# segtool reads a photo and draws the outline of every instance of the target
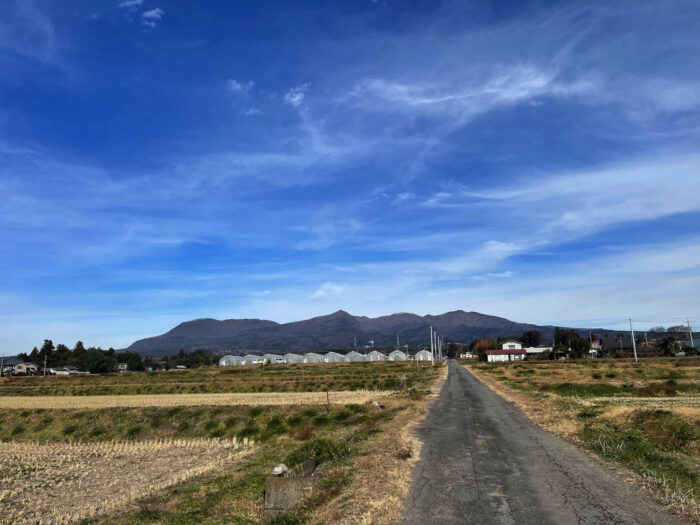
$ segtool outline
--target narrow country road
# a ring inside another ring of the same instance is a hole
[[[424,443],[421,458],[416,467],[403,521],[406,525],[453,524],[545,525],[594,524],[640,524],[659,525],[676,523],[673,517],[664,513],[643,495],[613,477],[610,472],[587,457],[574,446],[542,430],[527,419],[519,409],[489,389],[464,368],[450,361],[448,377],[424,422],[420,426],[418,432]]]

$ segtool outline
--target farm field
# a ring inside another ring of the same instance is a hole
[[[335,392],[303,392],[232,394],[178,394],[90,396],[8,396],[0,399],[0,408],[17,409],[84,409],[126,407],[172,407],[176,406],[231,405],[308,405],[329,403],[334,404],[362,403],[388,395],[390,391],[359,391]]]
[[[313,456],[318,460],[320,477],[314,496],[299,509],[279,518],[278,523],[337,522],[348,516],[377,515],[371,510],[380,506],[387,511],[367,523],[388,523],[398,518],[410,481],[410,470],[419,453],[419,445],[408,431],[425,413],[425,406],[445,371],[444,367],[421,366],[414,370],[413,387],[400,388],[398,392],[329,392],[330,404],[326,403],[326,392],[228,394],[225,404],[203,403],[192,406],[95,406],[88,408],[5,408],[0,411],[0,493],[3,523],[80,523],[201,523],[205,522],[268,523],[262,512],[265,479],[274,465],[282,461],[291,467]],[[409,383],[395,363],[378,363],[365,369],[379,376],[395,376],[399,384]],[[268,396],[268,404],[230,402],[230,396]],[[176,394],[168,397],[204,400],[212,394]],[[218,376],[210,370],[194,370],[189,378]],[[44,400],[37,396],[11,396],[3,400]],[[118,376],[96,376],[88,378],[99,385],[100,380],[123,379]],[[327,365],[324,375],[341,375],[331,368],[345,366]],[[131,395],[108,396],[121,399],[159,397]],[[52,397],[57,403],[74,398],[61,395]],[[100,396],[86,396],[78,399],[100,401]],[[265,378],[264,370],[253,373]]]
[[[195,440],[146,441],[121,443],[109,442],[85,444],[81,443],[0,443],[0,499],[4,521],[14,523],[69,523],[94,517],[107,511],[125,506],[142,496],[143,492],[161,489],[219,468],[238,459],[251,452],[252,446],[248,441],[199,439]]]
[[[695,520],[700,518],[700,358],[659,358],[642,360],[636,365],[632,360],[616,359],[599,359],[562,362],[539,361],[508,363],[482,363],[473,361],[465,364],[476,376],[502,395],[520,406],[530,418],[544,428],[569,438],[602,456],[636,472],[640,477],[640,482],[650,488],[668,506],[680,514]]]
[[[422,368],[431,368],[428,363],[392,362],[352,362],[354,363],[261,365],[230,367],[202,367],[197,369],[91,375],[60,376],[0,377],[0,396],[61,396],[175,394],[237,393],[350,391],[363,390],[397,390],[401,388],[422,388],[429,382]],[[400,377],[405,374],[405,381]]]

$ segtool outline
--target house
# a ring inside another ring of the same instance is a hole
[[[387,360],[387,356],[379,351],[373,350],[374,351],[370,351],[367,355],[367,360],[370,361],[385,361]]]
[[[219,361],[219,366],[240,366],[244,365],[244,358],[240,356],[230,355],[224,355]]]
[[[407,361],[408,359],[407,355],[405,353],[398,350],[394,350],[389,354],[388,359],[390,361]]]
[[[543,354],[546,352],[550,352],[554,349],[549,346],[539,346],[535,347],[527,347],[524,349],[526,353],[526,357],[529,359],[541,359]]]
[[[21,362],[13,366],[13,375],[32,375],[36,374],[37,370],[37,366],[32,363]]]
[[[332,363],[345,362],[346,360],[344,355],[334,352],[327,352],[324,357],[324,361],[327,363]]]
[[[320,363],[324,362],[324,356],[315,353],[309,352],[304,354],[303,359],[303,363]]]
[[[127,371],[128,369],[128,364],[126,363],[118,363],[117,368],[118,372],[123,373]]]
[[[460,358],[474,358],[474,356],[473,352],[469,351],[468,352],[462,353],[460,354]]]
[[[487,350],[486,349],[487,362],[503,362],[520,360],[524,360],[527,351],[521,348],[519,349],[515,349]]]
[[[417,361],[432,361],[432,353],[428,350],[420,350],[415,354],[414,359]]]
[[[302,355],[294,353],[288,353],[284,355],[287,364],[288,363],[302,363],[304,362],[303,357]]]
[[[284,364],[286,363],[286,359],[284,356],[276,354],[271,354],[267,353],[269,354],[264,354],[263,358],[264,356],[265,363],[270,364]]]
[[[518,341],[514,340],[510,340],[503,342],[501,345],[503,350],[519,350],[523,348],[522,343]]]
[[[355,351],[351,351],[345,356],[347,361],[352,362],[366,361],[366,356],[358,352]]]
[[[693,347],[696,349],[700,349],[700,337],[693,337],[692,341],[690,338],[683,340],[679,342],[682,348],[683,347]]]
[[[597,357],[602,355],[602,352],[603,348],[600,340],[596,340],[591,342],[591,347],[589,353],[590,357]]]
[[[248,354],[244,356],[244,364],[247,365],[260,365],[265,363],[265,360],[263,356],[251,354]]]

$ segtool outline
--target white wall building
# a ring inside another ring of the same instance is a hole
[[[509,340],[502,343],[502,349],[505,350],[519,350],[523,348],[522,343],[518,341],[513,340]]]
[[[358,352],[355,351],[351,351],[345,356],[347,361],[351,362],[366,361],[366,356]]]
[[[527,352],[523,349],[504,349],[500,350],[487,350],[486,353],[488,362],[503,362],[524,360]]]
[[[253,365],[264,364],[265,360],[263,356],[250,354],[248,354],[244,356],[244,364],[247,365]]]
[[[310,353],[305,353],[303,357],[303,363],[320,363],[324,362],[324,356],[315,353],[309,352]]]
[[[344,355],[334,352],[327,352],[324,357],[324,361],[327,363],[332,363],[345,362],[346,360]]]
[[[390,361],[407,361],[408,359],[407,355],[403,352],[398,350],[394,350],[389,354],[388,359]]]
[[[367,360],[370,361],[385,361],[387,360],[387,356],[379,351],[373,350],[367,354]]]
[[[420,361],[432,361],[432,355],[430,351],[428,350],[420,350],[414,356],[415,360]]]
[[[240,356],[228,355],[224,355],[219,361],[219,366],[240,366],[244,364],[244,358]]]
[[[287,364],[288,363],[302,363],[304,362],[303,357],[303,355],[294,353],[288,353],[284,355]]]
[[[287,362],[285,357],[281,355],[275,354],[264,354],[263,358],[264,358],[266,364],[284,364]]]

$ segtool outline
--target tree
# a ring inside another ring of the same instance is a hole
[[[449,359],[453,359],[457,356],[458,352],[458,346],[454,342],[450,342],[447,347],[447,351],[446,354]]]
[[[485,361],[486,359],[486,351],[496,349],[498,348],[498,344],[496,340],[492,338],[485,338],[477,341],[473,343],[472,349],[478,356],[480,360]],[[472,346],[470,343],[470,347]]]
[[[523,333],[520,339],[524,346],[531,347],[535,347],[540,345],[542,335],[539,331],[535,330],[530,330]]]
[[[107,356],[115,358],[120,363],[127,363],[128,370],[136,371],[140,371],[144,370],[144,363],[139,353],[133,352],[128,352],[116,353],[107,351],[106,354]]]

